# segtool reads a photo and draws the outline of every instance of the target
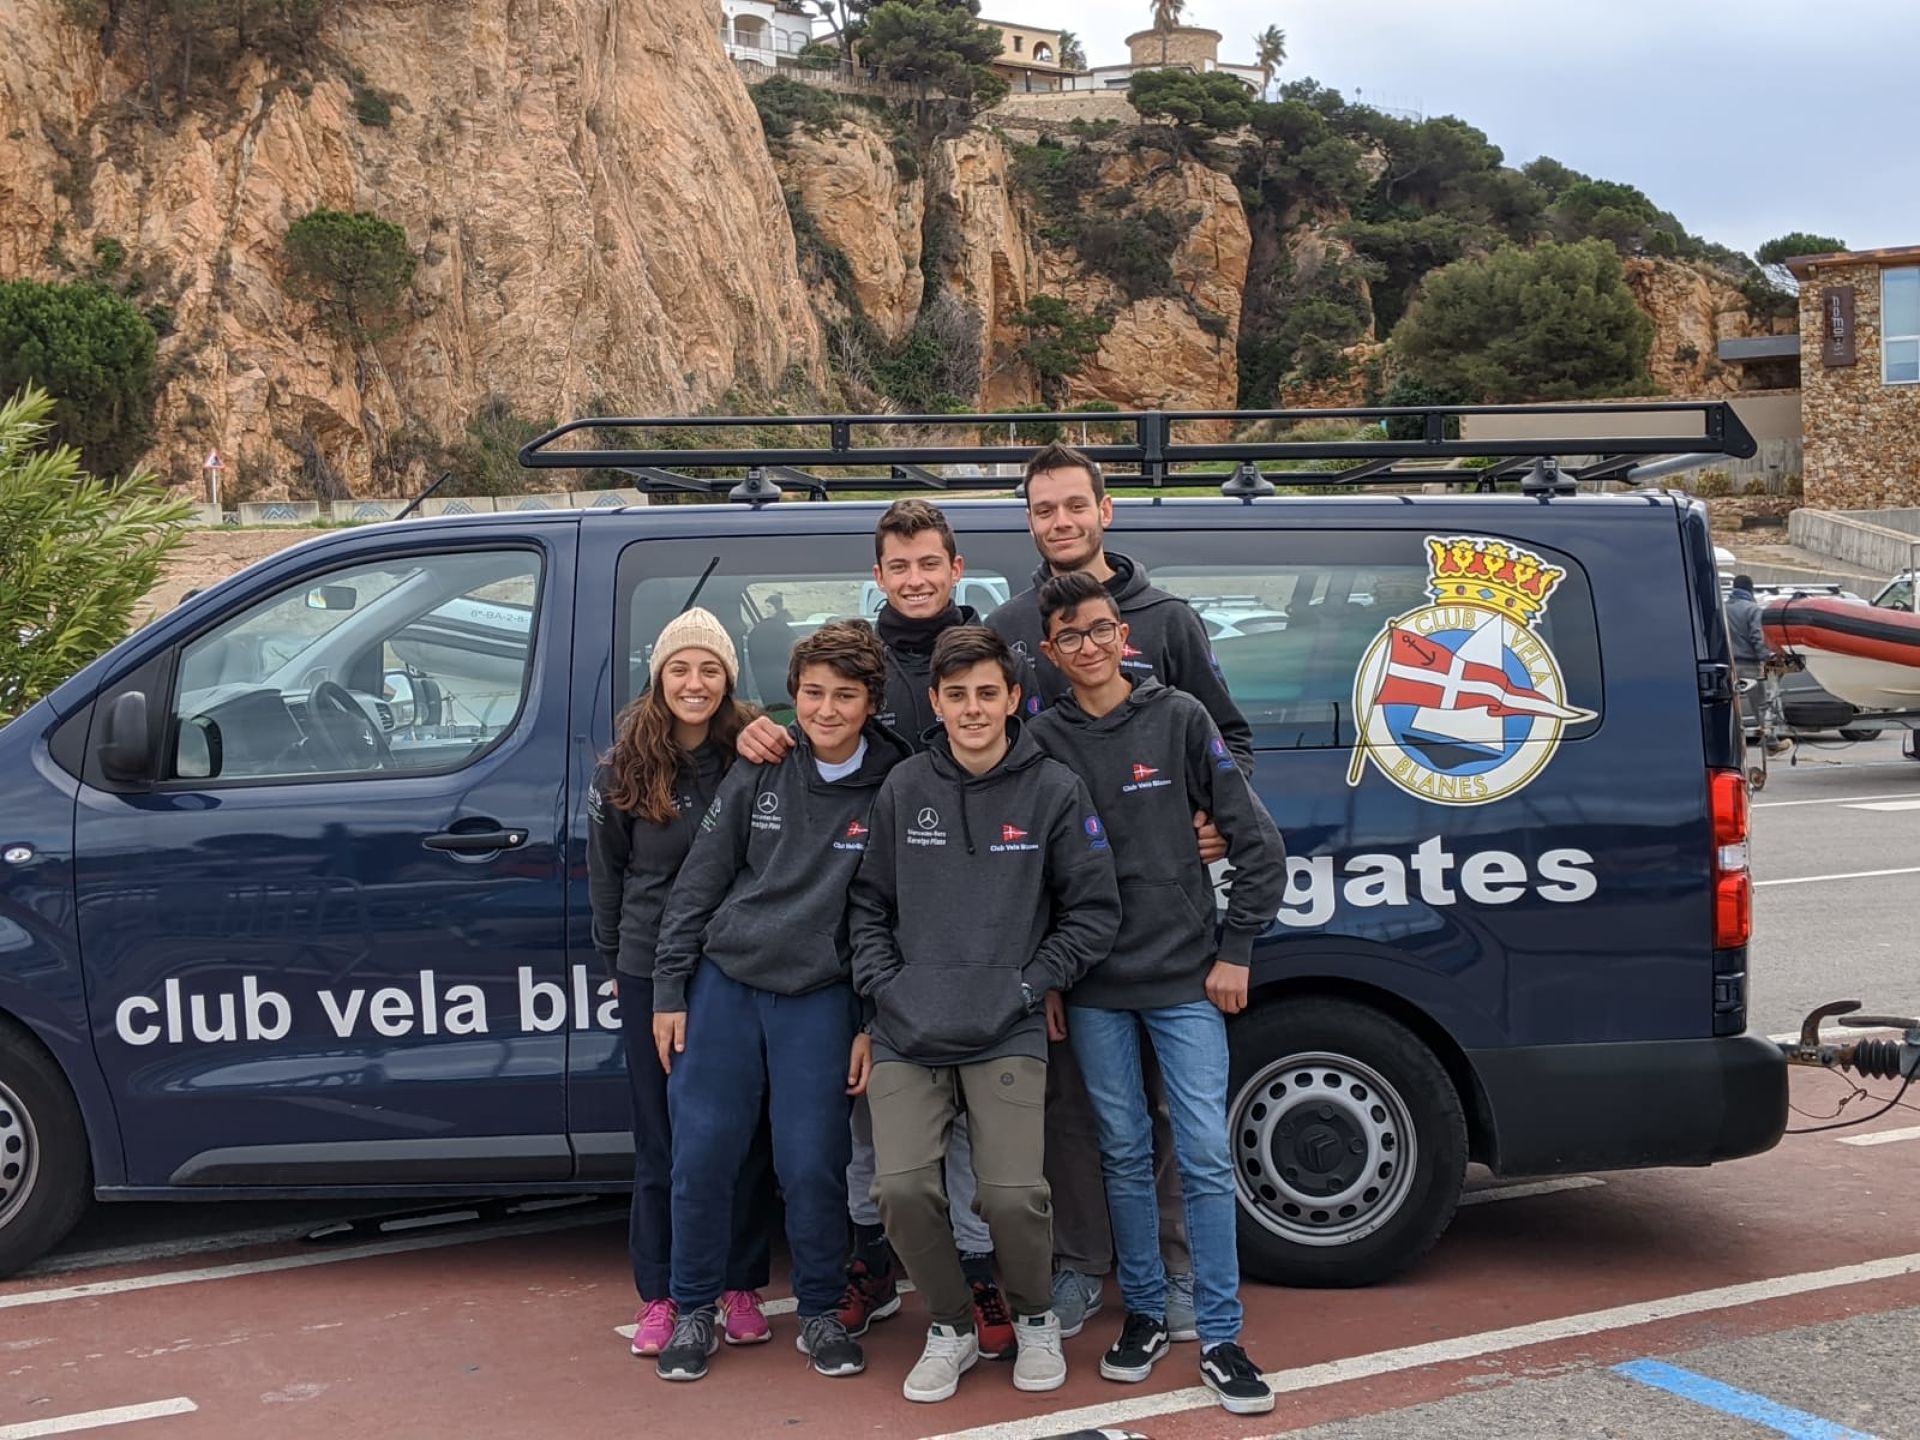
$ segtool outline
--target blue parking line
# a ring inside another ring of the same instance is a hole
[[[1702,1375],[1647,1358],[1613,1367],[1615,1373],[1678,1397],[1767,1428],[1795,1440],[1874,1440],[1874,1437]]]

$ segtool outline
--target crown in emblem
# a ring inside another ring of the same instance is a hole
[[[1504,541],[1480,537],[1431,537],[1427,539],[1432,594],[1438,603],[1471,603],[1529,624],[1541,612],[1554,589],[1565,578],[1566,570],[1546,565],[1537,555]]]

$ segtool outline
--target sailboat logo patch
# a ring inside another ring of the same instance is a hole
[[[1533,780],[1551,759],[1567,726],[1593,718],[1594,712],[1568,704],[1560,665],[1535,627],[1567,572],[1508,542],[1484,537],[1426,537],[1431,603],[1387,619],[1355,673],[1354,711],[1362,736],[1347,777],[1349,785],[1359,785],[1368,761],[1399,788],[1421,799],[1449,805],[1481,805],[1512,795]]]

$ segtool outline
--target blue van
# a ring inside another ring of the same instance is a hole
[[[1025,589],[1036,558],[1010,479],[942,476],[925,467],[1022,459],[1020,449],[858,449],[892,478],[843,478],[854,428],[900,419],[742,422],[831,426],[831,445],[764,450],[563,450],[569,426],[527,447],[525,464],[615,466],[657,492],[707,488],[732,502],[435,518],[329,533],[260,561],[149,624],[0,731],[0,1274],[58,1242],[88,1199],[455,1196],[621,1189],[631,1176],[617,1008],[589,942],[583,805],[596,756],[646,673],[649,637],[691,602],[718,614],[743,655],[743,698],[779,707],[796,617],[863,613],[877,502],[770,504],[782,487],[1001,491],[948,504],[972,578],[1004,597]],[[1135,442],[1091,447],[1119,489],[1191,484],[1193,462],[1228,462],[1225,495],[1122,499],[1109,541],[1176,593],[1262,617],[1215,628],[1216,658],[1254,732],[1258,788],[1288,837],[1290,885],[1256,957],[1254,1005],[1231,1025],[1233,1127],[1248,1272],[1287,1284],[1362,1284],[1420,1257],[1449,1223],[1470,1158],[1511,1176],[1715,1162],[1768,1149],[1785,1124],[1786,1076],[1779,1048],[1743,1033],[1751,908],[1738,714],[1705,514],[1683,495],[1591,492],[1656,452],[1751,446],[1723,406],[1672,406],[1678,435],[1653,440],[1454,441],[1455,411],[1366,412],[1415,437],[1323,445],[1175,443],[1176,415],[1102,416]],[[1491,453],[1475,494],[1357,493],[1367,481],[1434,480],[1421,462]],[[1278,497],[1271,481],[1342,487]],[[1261,475],[1262,460],[1333,465]]]

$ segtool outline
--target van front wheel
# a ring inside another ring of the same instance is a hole
[[[53,1060],[30,1034],[0,1019],[0,1278],[19,1270],[63,1239],[85,1208],[91,1172],[84,1126],[71,1092]]]
[[[1448,1225],[1459,1199],[1468,1155],[1463,1109],[1449,1074],[1427,1046],[1404,1025],[1366,1006],[1329,997],[1279,1001],[1250,1010],[1230,1030],[1229,1116],[1239,1209],[1238,1232],[1243,1271],[1258,1279],[1291,1286],[1358,1286],[1388,1279],[1422,1257]]]

